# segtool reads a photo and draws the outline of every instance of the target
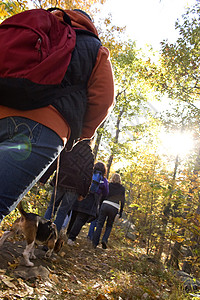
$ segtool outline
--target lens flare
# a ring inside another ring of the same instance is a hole
[[[22,161],[27,159],[31,153],[32,147],[31,143],[28,137],[24,135],[17,135],[10,141],[6,144],[2,145],[1,144],[0,151],[4,151],[8,152],[11,157],[15,160],[18,161]]]

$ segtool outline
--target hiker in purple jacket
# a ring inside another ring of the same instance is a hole
[[[72,209],[72,214],[70,222],[67,230],[67,234],[69,234],[68,239],[68,243],[69,245],[73,245],[81,229],[86,223],[96,219],[97,217],[101,199],[105,199],[107,197],[109,190],[107,178],[105,177],[106,173],[106,168],[103,162],[97,162],[94,166],[94,173],[96,169],[97,170],[101,171],[103,178],[102,182],[100,183],[98,191],[94,193],[89,192],[87,196],[80,202],[81,201],[76,201],[73,206]]]

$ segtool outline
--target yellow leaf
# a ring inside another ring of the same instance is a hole
[[[15,269],[18,267],[19,263],[20,262],[12,263],[8,262],[9,268],[10,269],[14,270]]]

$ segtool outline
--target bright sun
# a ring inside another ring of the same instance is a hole
[[[161,148],[165,148],[161,151],[164,151],[167,155],[167,153],[175,156],[178,155],[183,157],[184,156],[188,155],[191,150],[193,149],[194,145],[194,141],[191,132],[186,132],[182,133],[178,132],[168,133],[164,132],[160,132],[159,137],[161,141],[162,145]]]

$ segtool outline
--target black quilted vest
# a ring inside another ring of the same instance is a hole
[[[71,129],[71,140],[76,140],[81,134],[84,116],[86,110],[87,100],[87,84],[90,77],[96,61],[97,56],[101,43],[98,39],[92,36],[82,33],[77,35],[75,48],[73,52],[71,61],[65,76],[62,82],[62,86],[66,89],[66,95],[57,98],[52,104],[62,115],[67,121]]]

